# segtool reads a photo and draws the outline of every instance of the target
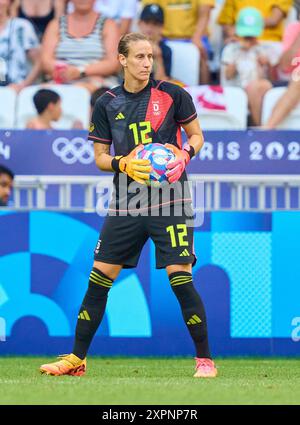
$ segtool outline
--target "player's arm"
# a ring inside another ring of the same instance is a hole
[[[187,124],[183,124],[182,126],[188,138],[187,144],[194,149],[194,155],[196,155],[201,149],[204,143],[204,140],[202,131],[200,127],[199,121],[197,118]],[[188,148],[186,147],[188,146],[184,145],[184,149]]]
[[[197,118],[187,124],[183,124],[182,126],[188,138],[187,142],[185,144],[181,150],[175,146],[170,144],[166,144],[165,146],[172,150],[175,156],[175,161],[169,163],[166,167],[170,170],[166,173],[169,183],[177,182],[185,169],[191,158],[197,154],[203,146],[204,142],[203,136],[198,119]]]
[[[188,92],[183,89],[177,89],[174,99],[175,108],[174,109],[174,117],[176,121],[185,131],[188,139],[182,149],[170,144],[164,145],[167,147],[174,153],[175,157],[174,161],[169,162],[167,166],[168,170],[166,174],[169,183],[173,183],[179,180],[187,165],[192,158],[201,148],[203,144],[203,137],[199,122],[197,118],[197,113],[192,98]]]
[[[106,106],[107,100],[104,94],[104,98],[99,98],[95,105],[89,131],[88,139],[93,142],[94,146],[94,152],[95,162],[98,168],[102,171],[113,171],[112,166],[111,166],[113,157],[110,154],[110,147],[112,143],[112,135],[110,125],[107,116],[106,110]]]
[[[113,156],[110,155],[110,145],[99,143],[94,143],[94,150],[95,162],[98,168],[102,171],[113,171],[112,164]]]

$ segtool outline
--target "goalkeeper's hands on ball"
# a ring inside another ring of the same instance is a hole
[[[168,163],[167,167],[168,171],[165,173],[169,183],[173,183],[179,180],[187,165],[192,157],[194,156],[195,152],[193,147],[186,142],[182,150],[173,145],[169,144],[165,144],[165,146],[172,151],[175,156],[175,160]]]
[[[134,149],[126,156],[114,157],[112,161],[112,167],[115,171],[119,171],[126,174],[131,178],[141,184],[146,185],[150,178],[150,173],[152,169],[150,161],[147,159],[136,159],[137,154],[145,148],[140,144]]]

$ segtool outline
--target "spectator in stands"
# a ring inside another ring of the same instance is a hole
[[[47,26],[50,21],[56,17],[57,18],[63,14],[65,5],[65,0],[14,0],[12,5],[11,14],[12,16],[26,19],[31,22],[40,40],[41,40]]]
[[[264,30],[260,38],[266,41],[272,41],[279,42],[282,40],[284,25],[284,21],[294,1],[290,0],[225,0],[223,7],[218,18],[218,23],[223,26],[224,31],[225,45],[236,38],[235,29],[235,25],[239,12],[246,7],[253,7],[259,9],[264,18]]]
[[[139,28],[140,32],[148,37],[152,42],[154,58],[153,71],[155,79],[162,80],[166,80],[170,78],[171,74],[172,51],[162,38],[162,34],[164,21],[164,14],[162,8],[156,4],[148,4],[141,12],[139,23]]]
[[[174,2],[174,0],[142,0],[144,5],[155,3],[161,6],[164,12],[165,21],[163,33],[164,37],[171,39],[180,39],[189,40],[197,46],[201,54],[200,71],[200,81],[203,85],[210,81],[210,74],[208,64],[208,59],[211,51],[211,47],[208,40],[208,33],[207,29],[211,11],[215,4],[215,0],[190,0],[184,3],[182,2]]]
[[[241,10],[237,18],[236,27],[235,31],[238,37],[238,41],[228,44],[223,51],[221,61],[222,65],[221,72],[221,82],[223,86],[237,86],[243,88],[246,92],[248,96],[249,106],[254,125],[260,125],[261,113],[263,98],[265,94],[272,86],[271,82],[268,80],[272,66],[276,65],[276,58],[271,47],[259,43],[258,38],[262,33],[264,28],[264,22],[263,17],[259,10],[254,8],[249,7]]]
[[[9,18],[10,0],[0,0],[0,85],[9,86],[18,92],[23,88],[33,83],[39,75],[41,69],[39,43],[33,27],[30,22],[20,18]],[[28,59],[32,63],[31,70],[28,63]]]
[[[119,26],[121,36],[130,32],[133,19],[136,17],[137,11],[137,0],[97,0],[95,9],[107,17],[116,20]]]
[[[289,82],[287,90],[279,100],[275,106],[269,119],[265,126],[266,129],[275,129],[290,113],[297,105],[300,101],[300,21],[288,25],[285,30],[283,42],[283,53],[280,59],[279,66],[280,75]]]
[[[60,119],[62,115],[61,100],[60,96],[54,91],[49,89],[40,89],[34,94],[33,101],[38,114],[37,117],[32,119],[27,123],[26,128],[30,129],[41,130],[48,129],[52,129],[52,122]]]
[[[112,19],[116,20],[118,24],[120,32],[120,35],[124,35],[130,32],[133,19],[136,17],[137,11],[137,0],[99,0],[95,2],[98,4],[99,12],[105,16]]]
[[[114,21],[96,13],[93,9],[94,4],[94,0],[73,0],[74,10],[71,14],[61,16],[59,20],[55,19],[48,26],[43,41],[43,46],[42,59],[44,71],[57,83],[74,83],[85,87],[92,92],[103,85],[107,85],[111,87],[117,84],[117,79],[115,75],[119,69],[117,57],[117,48],[119,37],[119,30],[117,25]]]
[[[4,207],[8,205],[9,198],[12,192],[14,175],[11,170],[6,167],[2,165],[0,165],[0,207]]]
[[[96,0],[94,4],[94,10],[99,13],[100,13],[109,18],[113,19],[117,22],[120,31],[120,35],[126,34],[130,32],[133,20],[136,17],[137,11],[138,0]],[[75,8],[71,0],[68,6],[68,13],[72,12]]]

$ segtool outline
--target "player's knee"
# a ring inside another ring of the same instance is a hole
[[[198,296],[198,294],[193,284],[192,274],[189,272],[179,271],[181,272],[175,272],[170,274],[169,276],[169,280],[172,288],[177,298],[188,300],[193,299]]]
[[[118,265],[114,264],[104,263],[100,261],[94,261],[93,268],[99,270],[109,278],[113,280],[113,281],[117,278],[119,274],[122,269],[122,265]]]
[[[176,264],[174,265],[168,265],[166,268],[166,270],[169,276],[174,273],[181,272],[186,272],[191,273],[192,269],[192,264]]]
[[[94,267],[93,268],[90,274],[89,281],[89,285],[88,292],[89,296],[96,299],[100,299],[104,297],[107,297],[108,293],[111,288],[113,283],[113,279],[110,278],[104,273],[100,270]]]

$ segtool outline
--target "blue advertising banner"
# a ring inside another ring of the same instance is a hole
[[[195,249],[198,259],[193,274],[196,288],[201,294],[206,305],[210,338],[213,355],[300,355],[300,273],[299,262],[300,212],[281,212],[269,213],[255,213],[216,212],[206,215],[203,225],[195,230]],[[60,213],[40,211],[24,213],[8,211],[0,213],[0,354],[55,354],[69,352],[72,348],[75,327],[79,308],[86,289],[93,258],[93,251],[103,219],[92,213]],[[146,242],[137,268],[122,271],[111,290],[105,316],[91,347],[90,353],[101,355],[194,355],[193,346],[182,318],[178,303],[173,294],[165,271],[155,269],[155,250],[152,243]]]
[[[204,132],[205,144],[199,154],[191,162],[188,167],[189,173],[215,174],[299,174],[300,156],[300,139],[298,131],[208,131]],[[100,173],[94,164],[93,143],[86,140],[87,132],[82,130],[60,131],[42,131],[18,130],[16,131],[0,131],[0,162],[12,169],[16,174],[29,175],[96,175]]]

